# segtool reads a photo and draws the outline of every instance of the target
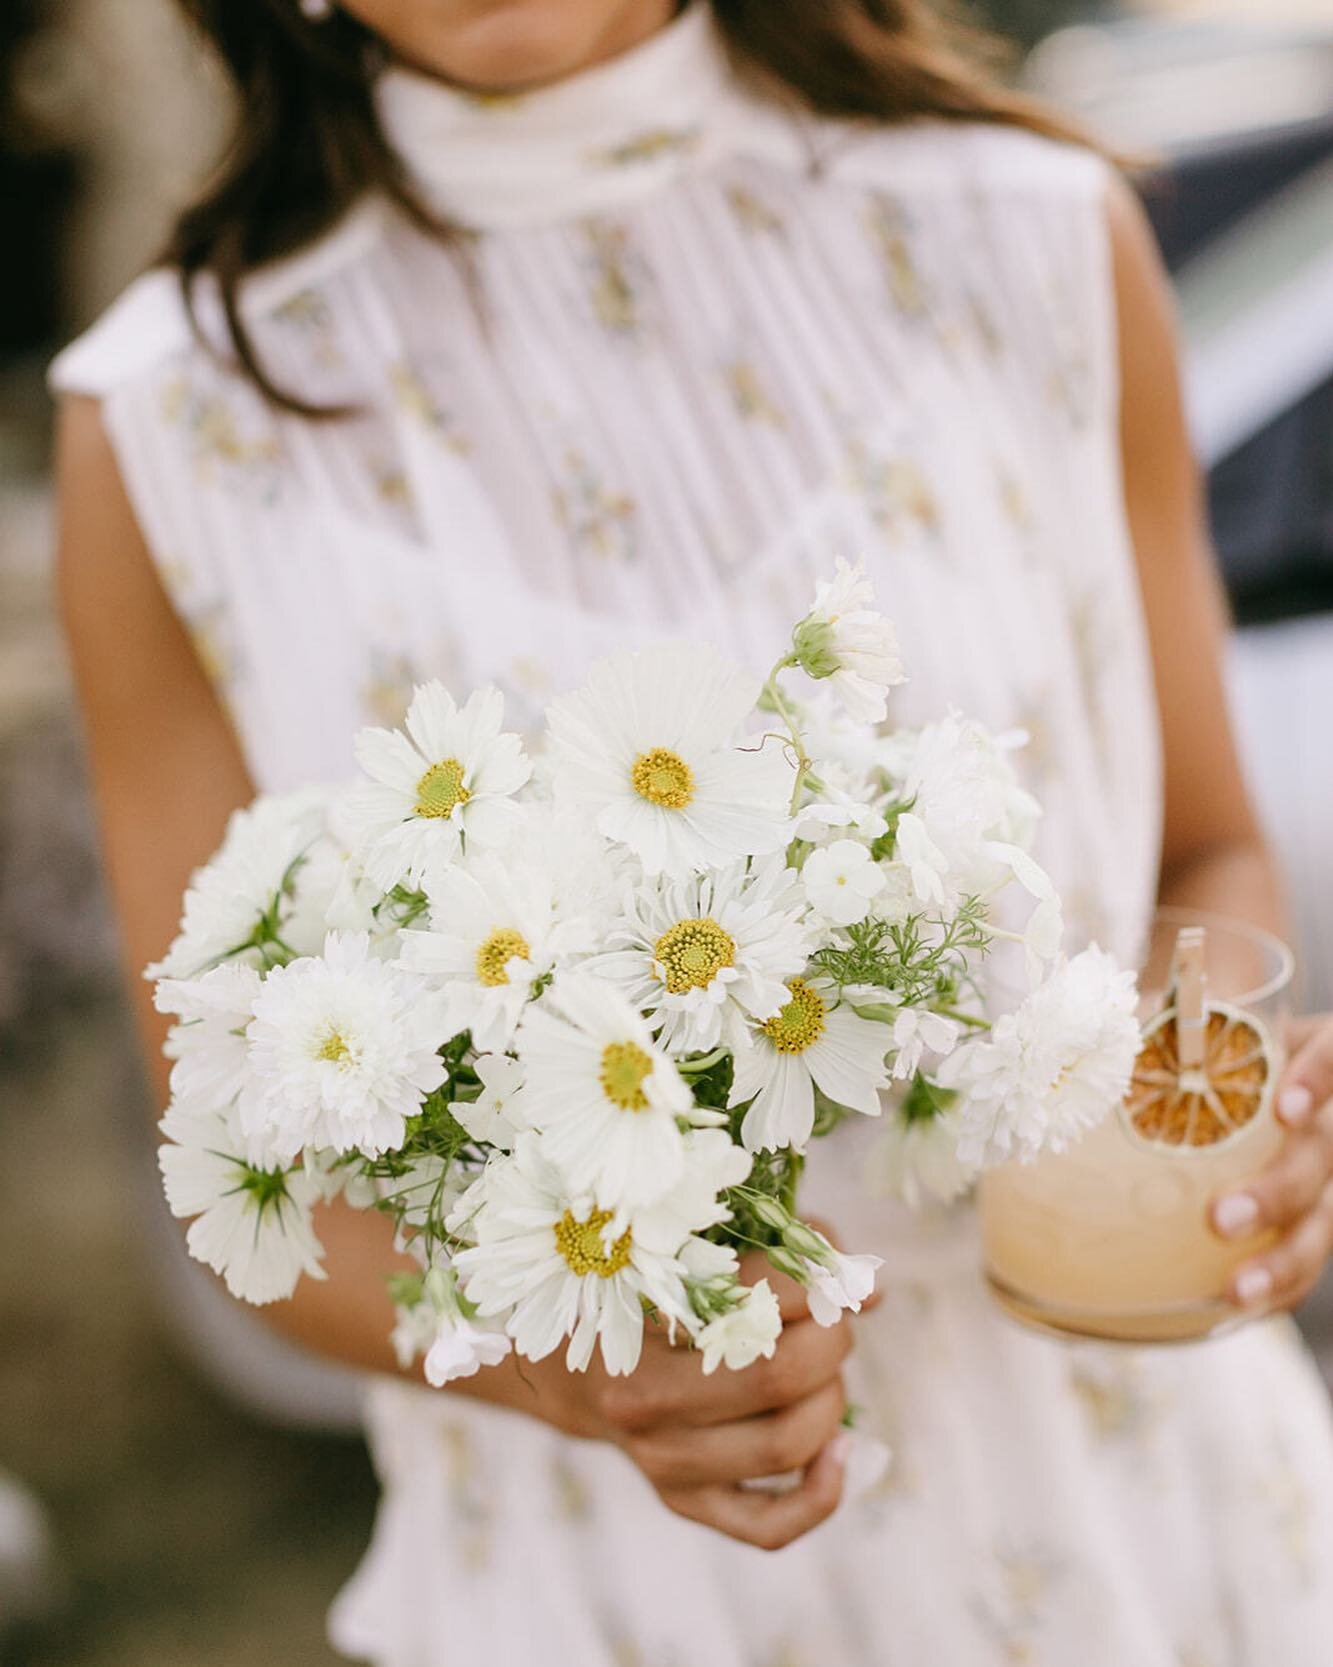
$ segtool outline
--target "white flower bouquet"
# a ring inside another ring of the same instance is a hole
[[[705,1373],[772,1354],[782,1323],[769,1282],[742,1283],[738,1258],[753,1249],[808,1288],[812,1317],[828,1325],[870,1295],[878,1258],[844,1253],[797,1215],[798,1184],[809,1143],[851,1115],[883,1119],[887,1183],[906,1199],[956,1197],[989,1160],[1061,1148],[1123,1096],[1136,1047],[1133,981],[1096,948],[1062,959],[1058,898],[1028,851],[1040,810],[1016,782],[1006,740],[955,714],[914,732],[883,733],[887,691],[902,679],[895,638],[859,572],[840,566],[762,686],[704,647],[668,647],[611,658],[547,712],[544,744],[531,756],[504,724],[501,694],[483,689],[459,706],[437,682],[416,689],[403,731],[363,730],[355,747],[366,781],[345,790],[266,797],[234,816],[221,850],[191,881],[179,936],[150,974],[170,1029],[171,1092],[160,1159],[170,1209],[192,1220],[187,1244],[238,1296],[259,1304],[290,1295],[300,1275],[323,1278],[316,1210],[332,1197],[390,1213],[418,1272],[394,1277],[396,1349],[436,1386],[516,1352],[537,1361],[563,1345],[569,1368],[585,1369],[597,1345],[611,1374],[635,1369],[647,1318],[699,1348]],[[997,1016],[977,974],[999,941],[1021,945],[1029,993]],[[827,683],[798,702],[788,679]],[[1026,897],[1026,920],[1001,913]]]

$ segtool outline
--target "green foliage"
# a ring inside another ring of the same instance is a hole
[[[841,989],[865,984],[892,992],[900,1005],[951,1009],[965,986],[969,955],[985,953],[989,943],[983,900],[974,897],[966,899],[952,919],[943,921],[918,913],[897,924],[871,918],[846,929],[846,943],[827,946],[816,952],[811,965]]]

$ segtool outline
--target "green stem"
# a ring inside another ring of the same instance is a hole
[[[805,749],[798,721],[779,688],[778,679],[780,672],[798,663],[795,656],[787,656],[776,663],[765,682],[763,690],[776,714],[784,724],[797,761],[796,775],[788,813],[794,815],[798,808],[806,777],[812,766],[812,761]]]
[[[966,1013],[951,1007],[940,1007],[933,1010],[940,1015],[969,1027],[977,1029],[989,1030],[992,1026],[990,1021]]]

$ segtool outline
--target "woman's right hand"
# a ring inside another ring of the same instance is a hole
[[[787,1545],[828,1518],[841,1500],[842,1468],[834,1442],[847,1405],[841,1370],[852,1345],[850,1318],[826,1329],[810,1319],[803,1289],[759,1260],[742,1274],[751,1279],[766,1277],[779,1299],[785,1324],[773,1356],[735,1372],[724,1367],[705,1377],[697,1350],[670,1344],[662,1327],[647,1324],[641,1363],[629,1377],[609,1377],[596,1356],[586,1373],[569,1373],[561,1350],[539,1363],[510,1361],[449,1387],[530,1412],[571,1435],[613,1442],[633,1460],[672,1511],[751,1545],[771,1550]],[[739,1483],[804,1471],[800,1484],[782,1492],[740,1487]],[[503,1395],[487,1394],[501,1373],[510,1376]]]

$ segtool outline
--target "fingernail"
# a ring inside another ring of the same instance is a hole
[[[1309,1088],[1301,1084],[1293,1084],[1283,1089],[1278,1100],[1278,1112],[1283,1121],[1291,1125],[1298,1124],[1308,1117],[1313,1108],[1313,1096]]]
[[[1271,1274],[1265,1267],[1252,1267],[1244,1270],[1238,1275],[1235,1284],[1235,1293],[1237,1301],[1243,1306],[1254,1306],[1265,1300],[1272,1293],[1273,1279]]]
[[[1217,1202],[1213,1211],[1214,1224],[1220,1233],[1228,1237],[1236,1237],[1252,1229],[1257,1222],[1259,1213],[1257,1202],[1250,1194],[1236,1193],[1224,1197]]]

